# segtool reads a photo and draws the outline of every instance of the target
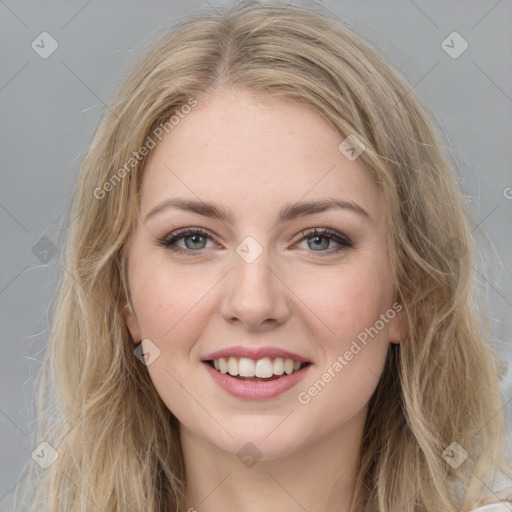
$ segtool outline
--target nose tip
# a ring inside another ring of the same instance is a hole
[[[235,258],[234,268],[226,280],[221,310],[223,317],[230,322],[240,322],[249,330],[269,329],[285,322],[289,315],[288,297],[286,288],[276,276],[275,271],[271,268],[268,253],[258,249],[254,242],[246,239],[245,244],[239,244],[243,255]]]

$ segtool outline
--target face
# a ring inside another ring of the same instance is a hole
[[[380,192],[365,169],[360,157],[352,162],[337,148],[344,139],[314,111],[296,103],[253,96],[248,92],[222,92],[204,99],[156,146],[146,167],[140,197],[140,218],[129,244],[128,276],[133,308],[125,317],[134,342],[142,341],[145,352],[154,353],[146,368],[159,395],[180,422],[181,430],[201,442],[234,455],[248,442],[254,443],[266,459],[276,458],[321,441],[365,417],[368,402],[379,380],[390,343],[398,343],[404,334],[404,318],[394,305],[394,282],[387,252],[384,205]],[[228,372],[216,371],[207,360],[217,359],[223,349]],[[250,375],[260,371],[274,376],[249,379],[229,375],[238,371]],[[288,376],[286,359],[303,363],[300,369]],[[319,207],[326,201],[338,201],[337,206]]]

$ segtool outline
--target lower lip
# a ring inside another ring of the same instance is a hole
[[[269,399],[277,396],[296,385],[303,377],[311,365],[308,365],[293,373],[271,381],[243,381],[232,377],[227,374],[223,374],[211,367],[208,363],[204,363],[208,372],[217,384],[223,389],[233,396],[246,399]]]

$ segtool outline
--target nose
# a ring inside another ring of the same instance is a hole
[[[262,253],[255,261],[249,262],[235,253],[233,257],[233,268],[224,281],[223,297],[221,307],[221,314],[226,321],[234,324],[238,323],[250,330],[262,331],[271,329],[286,322],[290,314],[290,291],[286,285],[286,279],[275,269],[276,265],[271,265],[271,259],[267,250]]]

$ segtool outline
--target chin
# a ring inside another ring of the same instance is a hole
[[[254,428],[250,429],[246,428],[234,429],[227,428],[233,437],[225,435],[222,441],[218,439],[210,439],[210,441],[223,451],[237,457],[242,461],[246,457],[257,459],[263,461],[269,461],[283,458],[291,454],[300,449],[307,440],[295,437],[293,432],[290,431],[290,426],[279,425],[283,418],[276,420],[275,417],[272,421],[263,423],[259,428]]]

